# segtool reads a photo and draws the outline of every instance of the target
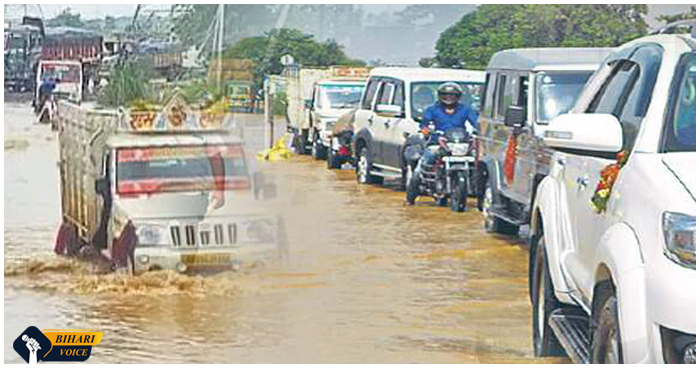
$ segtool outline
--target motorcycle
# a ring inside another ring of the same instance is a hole
[[[328,169],[339,169],[345,163],[353,161],[352,148],[352,139],[354,134],[352,130],[345,130],[338,133],[334,133],[331,139],[331,145],[327,155],[327,165]]]
[[[57,122],[55,117],[57,110],[57,104],[55,94],[51,94],[41,99],[41,102],[35,106],[35,113],[37,113],[39,122],[45,124],[51,124],[52,130],[57,130]]]
[[[425,145],[417,144],[406,150],[405,158],[410,177],[406,190],[406,200],[409,205],[413,205],[417,197],[421,195],[432,196],[442,206],[446,206],[449,199],[452,211],[461,212],[468,210],[467,203],[467,198],[470,191],[470,172],[474,162],[473,147],[473,141],[464,128],[454,128],[445,132],[437,131],[431,126],[423,138]],[[426,148],[436,154],[436,161],[432,164],[425,163],[421,157]],[[437,135],[437,139],[432,138]]]

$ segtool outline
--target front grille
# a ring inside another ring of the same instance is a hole
[[[208,246],[224,246],[235,245],[237,242],[237,226],[234,222],[227,224],[216,224],[212,227],[208,226],[202,226],[201,228],[197,225],[171,226],[170,231],[171,239],[173,246],[177,247],[186,246],[190,247],[199,246],[205,247]]]

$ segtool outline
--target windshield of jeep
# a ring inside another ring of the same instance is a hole
[[[234,189],[245,189],[250,187],[247,167],[243,153],[243,147],[239,144],[228,144],[230,145],[169,146],[134,148],[121,148],[116,150],[116,185],[118,194],[150,194],[164,192],[173,192]]]
[[[538,123],[546,123],[561,114],[569,111],[573,106],[588,79],[592,75],[592,71],[586,71],[584,72],[561,72],[539,73],[536,78],[536,113],[537,111],[536,119]]]
[[[665,131],[661,152],[696,152],[696,53],[693,52],[682,55],[674,80],[674,84],[671,89],[670,103],[668,108]]]
[[[353,108],[358,107],[364,88],[364,84],[357,85],[343,84],[333,85],[327,84],[323,84],[318,87],[317,103],[316,107],[320,109],[336,109]]]
[[[411,84],[411,102],[412,116],[415,121],[420,122],[426,109],[436,103],[438,98],[437,93],[438,87],[447,81],[439,81],[437,82],[415,82]],[[482,94],[483,83],[463,82],[455,82],[459,84],[463,91],[460,103],[470,106],[477,112],[480,108],[480,97]]]

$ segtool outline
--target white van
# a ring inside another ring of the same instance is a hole
[[[461,103],[470,105],[478,112],[485,79],[485,72],[480,71],[428,68],[392,68],[373,68],[358,111],[355,115],[355,134],[353,140],[353,151],[356,157],[356,173],[358,182],[364,184],[381,183],[384,178],[395,179],[402,178],[402,188],[406,185],[409,177],[404,156],[408,138],[418,132],[424,111],[437,101],[437,88],[445,82],[457,82],[464,90]]]

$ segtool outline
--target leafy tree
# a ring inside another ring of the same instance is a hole
[[[72,13],[70,8],[65,8],[60,14],[53,18],[46,20],[46,27],[73,27],[80,28],[84,26],[79,13]]]
[[[440,66],[454,68],[484,69],[494,53],[506,49],[528,47],[594,47],[617,46],[623,43],[646,34],[647,26],[643,18],[648,10],[646,5],[615,4],[611,5],[570,5],[566,4],[552,5],[489,5],[480,5],[475,12],[466,15],[454,25],[445,30],[441,35],[436,45],[436,60]]]
[[[692,5],[690,10],[686,12],[673,15],[662,15],[657,17],[656,20],[663,23],[668,24],[681,20],[688,19],[696,19],[696,6]]]
[[[254,72],[257,83],[261,83],[263,77],[268,74],[280,74],[284,68],[280,61],[281,57],[288,54],[294,57],[297,64],[312,67],[320,67],[336,65],[364,66],[364,62],[347,57],[342,46],[333,40],[318,42],[312,36],[295,29],[282,28],[267,32],[264,36],[244,38],[223,52],[223,56],[230,58],[251,59],[257,64]]]

